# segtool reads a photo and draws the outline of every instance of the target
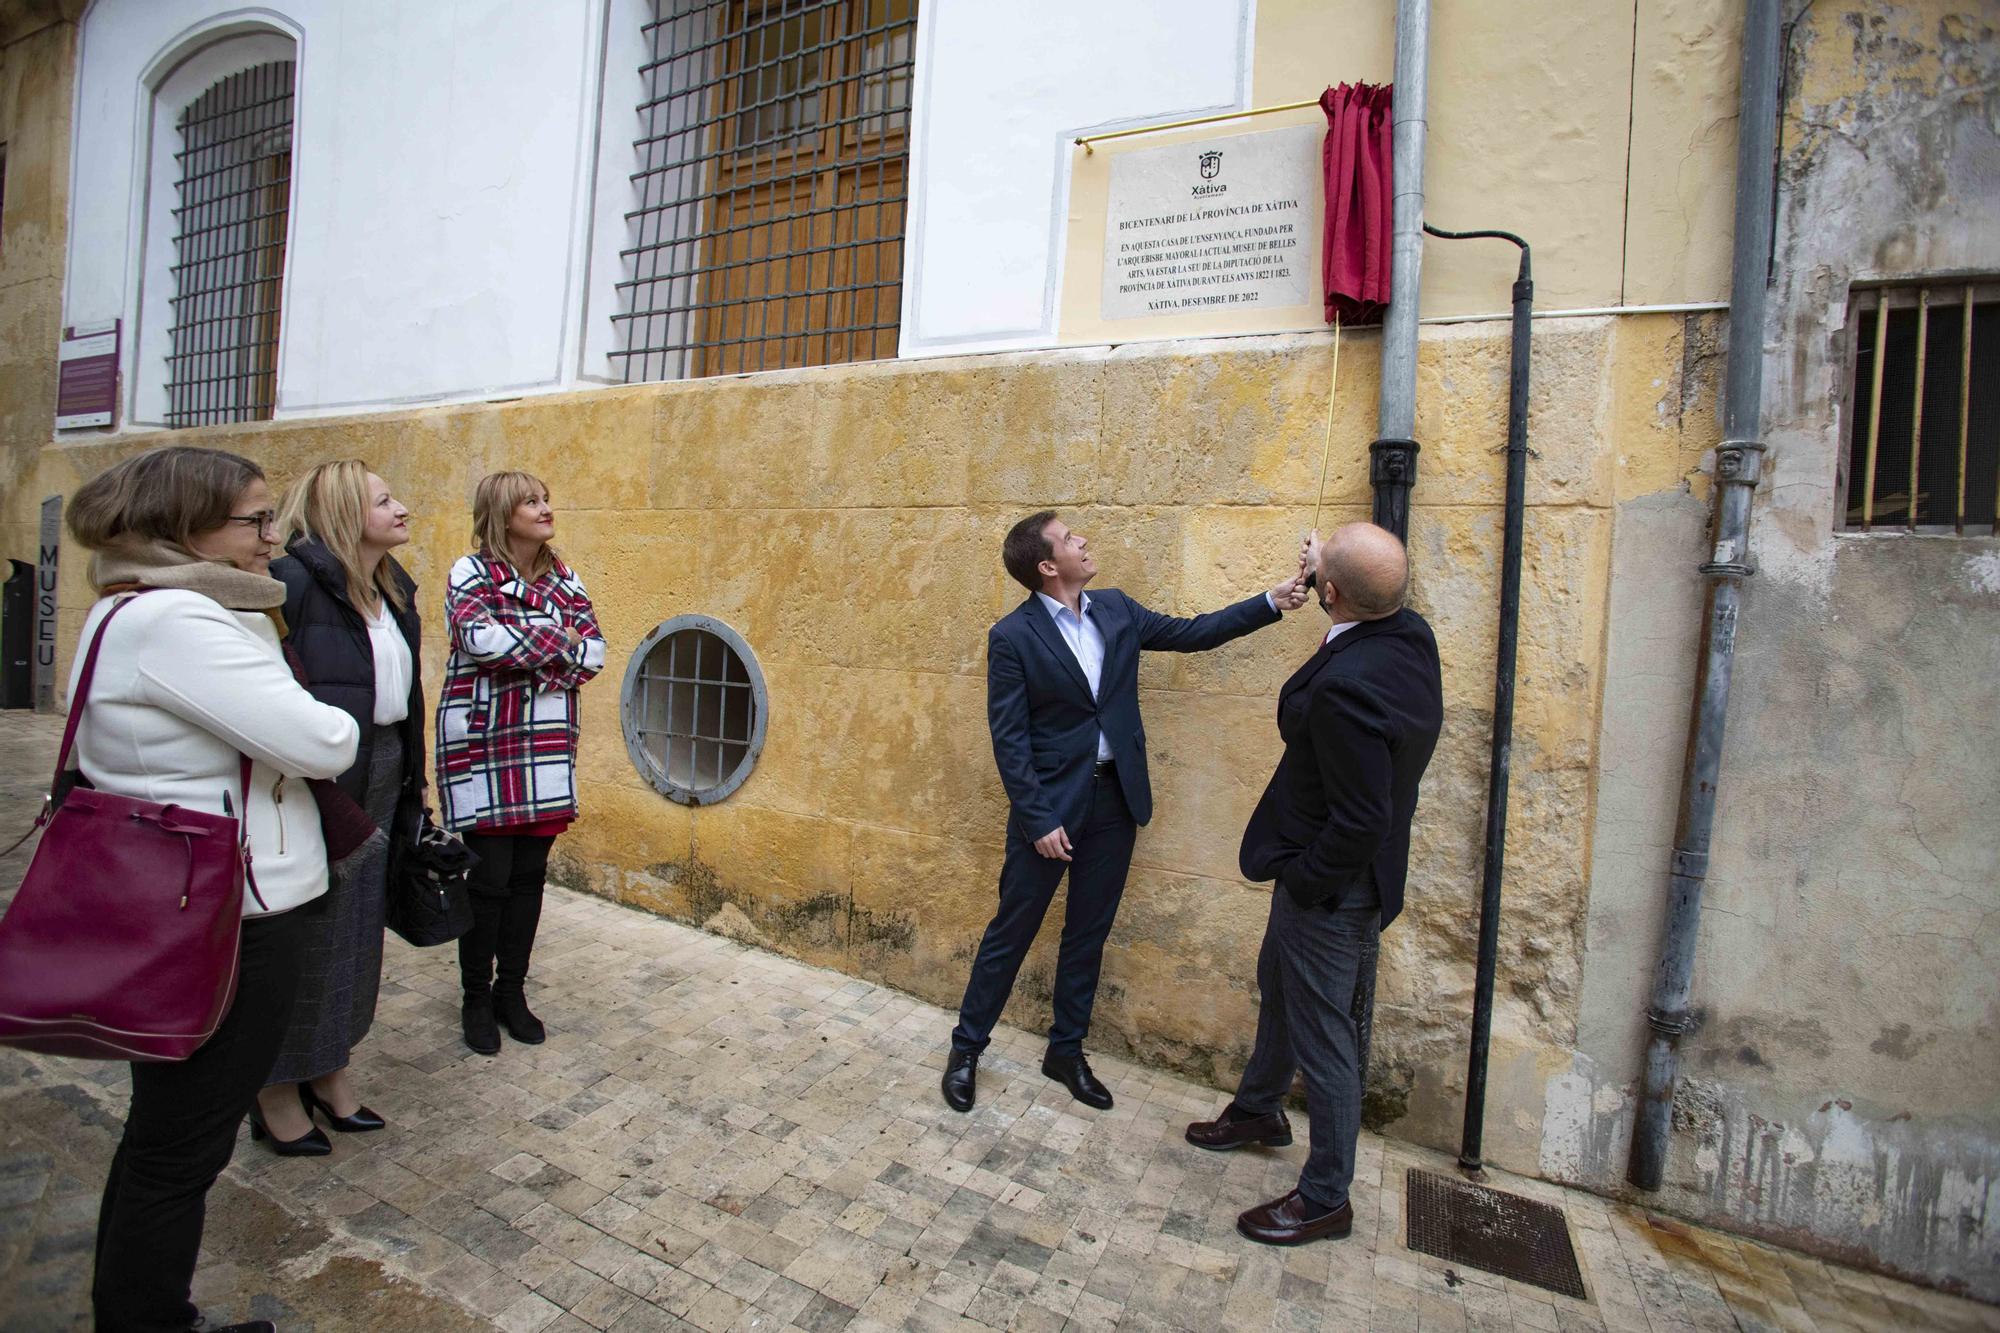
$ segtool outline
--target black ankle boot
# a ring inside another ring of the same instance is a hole
[[[487,993],[466,993],[462,1009],[462,1028],[465,1044],[476,1053],[487,1055],[497,1054],[500,1047],[499,1033],[496,1024],[493,997]]]
[[[514,1040],[523,1044],[542,1044],[546,1038],[546,1030],[542,1022],[528,1009],[522,992],[517,990],[496,991],[493,998],[493,1013]]]

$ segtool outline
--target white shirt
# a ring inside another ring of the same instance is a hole
[[[1329,629],[1322,642],[1322,646],[1332,642],[1337,636],[1362,622],[1338,622]]]
[[[378,602],[377,612],[367,617],[375,680],[373,722],[379,726],[402,722],[408,718],[408,703],[414,666],[411,649],[385,602]]]
[[[1047,610],[1063,638],[1070,648],[1083,672],[1093,698],[1098,695],[1105,652],[1103,636],[1090,614],[1091,601],[1087,593],[1080,594],[1081,617],[1045,592],[1035,593]],[[1100,727],[1097,745],[1097,762],[1109,762],[1114,752]]]

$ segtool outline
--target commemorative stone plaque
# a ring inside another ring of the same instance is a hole
[[[1313,271],[1308,202],[1317,186],[1322,130],[1304,125],[1122,153],[1111,164],[1103,270],[1102,317],[1108,320],[1263,306],[1298,306],[1317,300],[1317,276]]]

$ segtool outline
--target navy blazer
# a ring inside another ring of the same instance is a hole
[[[1263,594],[1203,615],[1185,619],[1155,613],[1114,588],[1090,592],[1091,615],[1105,642],[1099,692],[1094,700],[1079,661],[1035,593],[991,628],[988,641],[988,713],[996,764],[1010,801],[1012,824],[1031,841],[1062,827],[1075,831],[1083,822],[1093,781],[1100,728],[1112,749],[1123,794],[1137,823],[1144,826],[1152,815],[1152,799],[1137,688],[1140,650],[1206,651],[1282,618]]]
[[[1440,658],[1432,630],[1422,616],[1407,608],[1380,620],[1355,625],[1316,652],[1280,689],[1277,724],[1286,749],[1244,832],[1238,864],[1245,879],[1274,880],[1302,906],[1336,906],[1374,886],[1384,927],[1403,910],[1412,821],[1421,779],[1440,735],[1442,717]]]

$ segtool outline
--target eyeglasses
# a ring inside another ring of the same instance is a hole
[[[260,536],[276,536],[277,514],[275,510],[263,510],[249,515],[228,515],[228,521],[256,528]]]

